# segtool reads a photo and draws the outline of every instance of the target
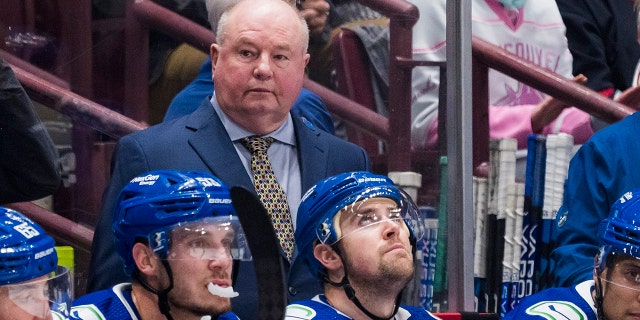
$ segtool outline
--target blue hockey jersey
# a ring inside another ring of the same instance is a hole
[[[94,292],[83,296],[75,300],[71,309],[71,316],[83,320],[137,320],[141,319],[137,309],[133,302],[131,294],[131,283],[122,283],[114,286],[110,289]],[[238,320],[238,316],[230,312],[220,316],[217,320]]]
[[[288,305],[286,311],[285,320],[309,320],[313,319],[332,320],[347,320],[352,319],[329,305],[324,295],[318,295],[309,300],[296,301],[296,303]],[[401,306],[393,319],[395,320],[399,320],[440,319],[422,308],[409,306]]]
[[[515,319],[519,320],[523,319],[570,320],[597,320],[595,305],[591,294],[594,284],[594,280],[589,280],[572,287],[554,288],[547,289],[525,298],[521,300],[515,308],[504,316],[503,320]]]

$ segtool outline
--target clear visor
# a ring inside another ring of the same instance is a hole
[[[604,269],[607,271],[600,274],[600,280],[607,283],[620,287],[635,291],[640,292],[640,258],[638,258],[638,248],[634,247],[630,247],[618,248],[610,246],[603,246],[601,249],[601,254],[605,253]]]
[[[404,193],[400,205],[390,198],[378,197],[373,197],[361,199],[341,209],[333,218],[332,222],[336,241],[332,243],[326,243],[330,237],[331,231],[328,227],[331,221],[325,221],[322,225],[317,234],[322,243],[333,245],[344,238],[353,234],[374,228],[397,227],[408,235],[411,231],[418,240],[422,237],[423,228],[418,217],[417,208],[413,202],[408,200],[407,196]]]
[[[6,292],[9,299],[18,309],[11,319],[44,319],[49,320],[68,319],[69,311],[72,299],[72,291],[69,270],[63,266],[58,266],[55,272],[29,281],[11,285],[6,285]]]
[[[245,236],[238,219],[232,216],[222,218],[218,217],[207,218],[194,222],[180,224],[171,229],[170,234],[170,242],[167,259],[171,260],[184,259],[225,260],[229,260],[233,259],[247,261],[251,260],[251,254]]]

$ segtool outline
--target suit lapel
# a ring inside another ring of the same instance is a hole
[[[220,119],[210,104],[208,99],[197,110],[192,113],[186,124],[186,129],[193,131],[188,140],[190,145],[213,174],[230,186],[241,186],[246,188],[255,192],[251,180],[244,167]]]
[[[317,128],[311,128],[305,125],[304,121],[294,114],[293,119],[296,135],[296,140],[298,147],[298,156],[300,161],[301,175],[301,185],[303,194],[317,182],[326,177],[327,172],[328,148],[319,136],[323,133]]]
[[[212,172],[230,186],[242,186],[254,190],[251,179],[246,172],[228,135],[220,119],[207,99],[205,107],[201,106],[189,118],[186,127],[194,132],[189,138],[189,142],[193,149]],[[300,161],[302,193],[306,191],[318,181],[326,176],[328,149],[320,137],[321,131],[315,128],[311,130],[296,114],[292,115],[298,148],[298,156]]]

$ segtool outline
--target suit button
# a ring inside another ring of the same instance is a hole
[[[288,288],[289,294],[294,296],[298,293],[297,292],[296,288],[295,288],[291,286],[289,287]]]

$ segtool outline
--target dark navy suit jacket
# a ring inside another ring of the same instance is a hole
[[[189,115],[136,132],[121,138],[116,147],[112,164],[112,175],[110,183],[104,195],[101,213],[94,235],[88,286],[87,292],[105,289],[117,283],[131,280],[124,274],[121,261],[114,247],[112,227],[113,207],[120,191],[132,178],[148,171],[162,169],[207,171],[218,177],[230,186],[242,186],[254,191],[251,178],[246,172],[226,131],[209,100],[205,99],[200,107]],[[293,114],[293,118],[300,164],[303,193],[319,180],[342,172],[370,170],[370,163],[366,152],[361,148],[314,127],[306,120]],[[257,319],[257,287],[252,263],[241,263],[234,288],[241,296],[232,299],[234,312],[242,319]],[[289,300],[309,299],[321,291],[320,283],[307,269],[301,260],[294,258],[291,266],[286,263],[285,271],[288,276]]]

